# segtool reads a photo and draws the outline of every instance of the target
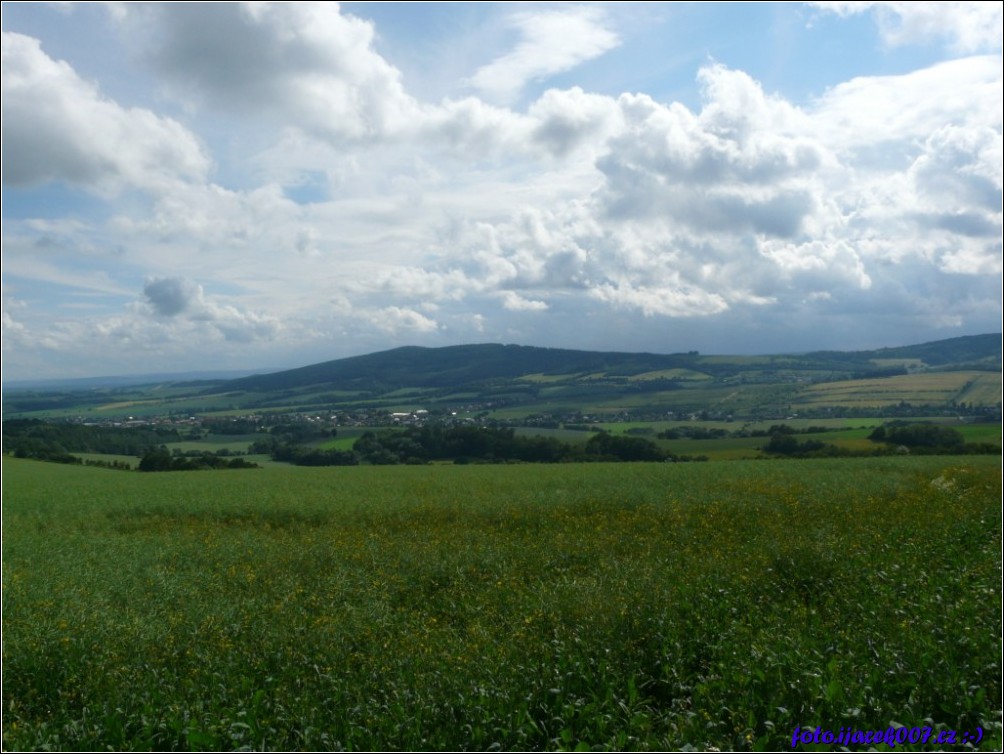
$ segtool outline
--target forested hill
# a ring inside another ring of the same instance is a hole
[[[908,346],[885,348],[870,351],[852,352],[818,352],[809,356],[826,356],[837,359],[851,359],[868,361],[899,360],[921,360],[927,367],[945,367],[964,368],[981,367],[994,370],[1000,370],[1002,361],[1002,335],[997,333],[960,337]]]
[[[694,370],[712,376],[742,369],[766,369],[825,370],[862,376],[872,373],[879,375],[897,362],[913,362],[913,368],[973,368],[999,371],[1001,367],[1001,334],[962,337],[916,345],[855,352],[824,351],[794,355],[758,356],[704,356],[695,352],[664,355],[648,353],[599,352],[500,344],[476,344],[435,348],[403,347],[381,352],[320,363],[285,371],[243,378],[225,383],[225,390],[263,392],[295,389],[315,385],[336,385],[345,389],[389,389],[398,386],[443,388],[536,376],[579,376],[628,377],[667,370]]]
[[[402,347],[382,352],[325,362],[286,371],[234,380],[226,384],[227,390],[269,391],[332,383],[347,387],[369,387],[375,384],[426,387],[447,387],[501,379],[513,379],[532,374],[565,375],[597,372],[630,375],[655,370],[693,366],[697,354],[663,355],[640,353],[595,352],[501,344],[474,344],[438,348]]]

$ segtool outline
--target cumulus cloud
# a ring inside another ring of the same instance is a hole
[[[907,171],[907,185],[911,188],[912,210],[904,211],[904,219],[913,223],[918,246],[946,272],[971,275],[1000,274],[1004,266],[1000,241],[1002,233],[1002,188],[1001,133],[988,129],[966,129],[947,125],[936,131],[925,141],[922,151]]]
[[[436,321],[412,309],[395,306],[389,306],[373,312],[369,315],[371,324],[384,331],[391,334],[406,333],[427,333],[436,331],[439,327]]]
[[[583,145],[590,145],[595,149],[602,148],[608,138],[624,127],[620,109],[611,97],[589,94],[577,87],[565,90],[549,89],[529,107],[528,116],[533,123],[530,138],[550,154],[562,156]]]
[[[887,164],[882,165],[883,156],[876,148],[901,140],[912,150],[911,140],[925,140],[933,131],[951,124],[973,128],[988,128],[1000,132],[1002,116],[1002,74],[999,56],[975,56],[940,63],[902,75],[858,77],[831,88],[814,103],[810,114],[812,131],[840,154],[858,153],[874,166],[900,168],[899,164],[887,165],[900,154],[893,150],[885,159]]]
[[[357,351],[406,342],[434,343],[478,336],[520,341],[550,330],[552,341],[592,336],[575,326],[589,319],[594,337],[656,349],[676,318],[694,333],[777,327],[793,321],[856,326],[848,311],[909,323],[997,322],[1002,261],[1002,78],[999,55],[975,55],[895,76],[861,76],[795,105],[745,72],[712,63],[695,72],[700,103],[692,107],[633,92],[609,97],[578,87],[549,89],[517,111],[510,105],[529,84],[570,69],[618,44],[599,9],[531,10],[518,16],[516,50],[478,72],[479,96],[419,103],[404,88],[401,72],[376,52],[375,27],[328,4],[228,4],[117,5],[116,22],[166,93],[186,103],[185,123],[113,102],[27,36],[4,33],[4,182],[17,188],[56,180],[107,192],[136,187],[151,194],[140,202],[109,202],[102,217],[7,219],[4,224],[4,274],[41,287],[71,286],[75,296],[101,297],[114,314],[86,319],[44,317],[34,309],[4,312],[5,338],[76,352],[119,346],[172,355],[197,342],[202,354],[253,353],[263,343],[336,344]],[[227,183],[209,181],[210,160],[190,130],[209,123],[213,134],[232,127],[236,139],[218,154]],[[552,57],[529,54],[549,39],[556,46]]]
[[[289,145],[302,144],[302,133],[329,145],[411,144],[416,139],[466,159],[493,159],[502,155],[528,152],[535,120],[474,97],[447,100],[435,105],[419,102],[404,90],[400,72],[375,50],[372,23],[342,12],[335,3],[263,3],[177,4],[173,3],[130,6],[121,21],[143,50],[139,53],[167,81],[167,92],[190,107],[215,110],[271,122],[282,129],[287,147],[271,159],[288,157]],[[557,71],[580,60],[607,34],[597,27],[599,16],[592,11],[566,13],[523,14],[521,24],[539,16],[542,22],[534,38],[544,43],[557,29],[555,16],[568,16],[573,26],[584,34],[580,42],[565,30],[561,47],[574,47],[544,68]],[[540,134],[541,141],[548,142],[547,127]],[[309,152],[316,154],[319,146],[308,145]]]
[[[929,204],[959,216],[975,216],[977,212],[985,213],[984,217],[1000,212],[1002,201],[1002,175],[1004,138],[999,130],[986,127],[964,128],[953,125],[947,125],[932,132],[924,142],[923,149],[910,166],[908,173],[914,184],[918,197]],[[985,223],[974,222],[970,227],[986,227]],[[965,235],[973,234],[966,232],[965,227],[960,225],[960,230]],[[996,232],[974,234],[989,235],[999,234],[999,227]]]
[[[472,97],[459,100],[449,100],[436,107],[425,108],[420,118],[414,122],[415,132],[445,151],[476,160],[496,159],[504,155],[525,154],[534,125],[530,119],[506,108],[494,106]]]
[[[606,27],[603,12],[595,8],[582,7],[558,11],[546,10],[517,13],[510,20],[512,27],[518,30],[521,38],[515,49],[479,69],[470,80],[470,84],[490,100],[507,103],[517,98],[527,82],[545,79],[550,76],[567,71],[618,46],[620,41],[616,33]]]
[[[2,34],[3,183],[12,186],[31,186],[53,180],[109,191],[128,186],[160,190],[178,180],[202,180],[211,165],[195,136],[176,121],[139,108],[124,108],[101,94],[97,87],[81,79],[69,64],[48,57],[37,39],[7,31]]]
[[[234,306],[225,306],[211,306],[207,312],[207,318],[226,341],[242,343],[249,343],[260,340],[273,340],[282,329],[278,320],[270,315],[246,311]]]
[[[900,76],[860,78],[834,88],[820,99],[810,114],[818,133],[832,146],[842,166],[826,179],[836,216],[823,227],[855,248],[865,264],[917,264],[948,273],[977,275],[1001,269],[1002,131],[1002,76],[998,59],[982,56],[947,62]]]
[[[177,370],[181,368],[196,368],[245,365],[249,354],[263,354],[261,349],[272,347],[280,326],[273,318],[207,299],[198,285],[182,279],[172,280],[149,280],[141,300],[112,313],[100,313],[97,307],[81,306],[68,312],[57,312],[41,306],[5,301],[4,306],[17,310],[17,317],[2,313],[4,358],[13,357],[29,378],[47,374],[64,377]],[[164,313],[158,314],[153,301]]]
[[[163,317],[173,317],[195,307],[202,308],[204,304],[202,287],[184,279],[178,278],[162,278],[147,281],[142,292],[156,315]]]
[[[980,107],[1000,74],[979,60],[955,65],[944,64],[900,77],[862,78],[833,90],[803,110],[765,91],[750,75],[714,64],[699,71],[703,103],[696,113],[679,104],[664,105],[640,94],[607,99],[576,91],[547,93],[527,111],[540,125],[561,114],[560,101],[569,103],[568,127],[556,130],[555,144],[597,143],[594,188],[544,209],[526,207],[504,220],[471,222],[452,235],[438,262],[407,273],[413,282],[395,289],[405,299],[409,290],[457,299],[494,291],[507,310],[525,311],[552,293],[579,291],[612,308],[663,317],[705,317],[744,307],[798,306],[807,301],[845,303],[870,290],[881,297],[897,266],[912,260],[933,274],[983,273],[1000,268],[1001,133],[997,109]],[[883,129],[860,112],[862,102],[884,98],[909,100]],[[881,140],[898,158],[893,162],[875,158],[874,141]],[[516,291],[540,291],[531,299]]]
[[[795,243],[786,240],[762,238],[758,243],[758,252],[773,263],[784,278],[794,282],[798,289],[812,291],[810,295],[829,298],[828,289],[845,282],[859,289],[868,289],[873,284],[861,257],[850,244],[842,240],[825,241],[817,240]]]
[[[758,83],[744,73],[716,65],[702,69],[700,76],[706,103],[698,114],[681,105],[663,105],[643,95],[622,95],[619,101],[625,123],[623,132],[610,140],[610,151],[596,163],[606,179],[597,199],[609,219],[638,222],[655,220],[699,233],[742,235],[748,233],[794,238],[818,205],[814,183],[816,172],[831,159],[826,150],[807,134],[805,115],[785,101],[766,95]]]
[[[399,71],[373,50],[374,31],[371,23],[342,13],[335,3],[265,3],[161,4],[130,6],[125,24],[146,46],[145,56],[170,83],[169,90],[183,101],[246,114],[264,115],[327,139],[357,141],[378,139],[407,127],[416,114],[418,103],[403,90]]]
[[[275,336],[280,328],[277,320],[267,315],[246,311],[229,304],[221,304],[206,299],[202,286],[186,278],[172,277],[151,279],[145,283],[143,291],[145,302],[151,312],[162,321],[170,320],[198,327],[205,325],[229,341],[248,342],[259,339],[270,339]]]
[[[0,315],[0,322],[4,335],[4,348],[9,347],[11,338],[19,342],[21,337],[27,334],[26,327],[22,323],[15,320],[6,308]]]
[[[195,110],[208,109],[270,123],[283,130],[283,149],[271,151],[271,161],[302,161],[303,133],[327,145],[414,145],[416,141],[466,160],[497,159],[515,154],[535,159],[541,152],[561,157],[590,140],[600,144],[609,116],[616,113],[611,100],[578,90],[548,92],[525,116],[505,106],[510,97],[464,97],[433,104],[419,102],[404,89],[401,72],[375,50],[372,23],[342,12],[335,3],[155,3],[127,6],[115,17],[134,41],[137,54],[158,72],[169,95]],[[514,97],[526,82],[563,72],[618,45],[618,36],[605,28],[603,12],[593,8],[517,13],[512,20],[524,39],[516,50],[480,70],[474,77],[479,93],[509,91]],[[308,143],[308,151],[314,156],[321,146]]]
[[[603,284],[590,291],[595,298],[619,308],[639,309],[647,318],[656,315],[674,317],[707,316],[723,312],[730,307],[722,296],[693,287],[667,288],[660,288],[627,284]]]
[[[978,122],[944,126],[944,111],[915,107],[912,117],[885,131],[914,162],[889,166],[869,160],[872,131],[857,112],[861,102],[901,88],[916,90],[953,77],[932,69],[907,76],[856,80],[803,109],[767,92],[748,74],[712,64],[698,72],[703,100],[700,110],[657,102],[643,95],[598,96],[577,89],[547,92],[522,115],[471,98],[430,109],[421,127],[464,152],[492,159],[506,152],[501,145],[523,143],[520,159],[530,160],[534,146],[557,156],[582,148],[594,159],[586,182],[555,184],[549,199],[530,183],[520,191],[535,203],[502,205],[496,213],[474,199],[457,205],[474,216],[450,230],[427,228],[419,263],[363,265],[366,230],[375,250],[394,237],[373,232],[378,216],[401,229],[407,216],[391,202],[333,204],[305,209],[286,198],[279,186],[267,185],[251,192],[233,192],[210,186],[163,196],[149,222],[132,228],[136,237],[170,232],[173,246],[193,238],[196,257],[211,249],[221,269],[239,268],[244,250],[260,246],[286,255],[260,257],[277,280],[297,277],[282,266],[293,255],[312,270],[300,288],[320,293],[326,285],[346,297],[344,321],[385,334],[432,335],[463,319],[462,308],[495,300],[501,312],[553,312],[554,295],[575,294],[619,311],[637,311],[647,317],[706,317],[749,306],[762,308],[797,301],[838,301],[886,283],[873,269],[875,262],[898,264],[908,255],[941,272],[975,274],[999,268],[1000,251],[991,234],[1000,226],[1000,129],[982,115]],[[266,316],[207,303],[201,288],[187,280],[165,277],[148,284],[147,305],[160,318],[209,323],[215,332],[230,339],[270,337],[278,325]],[[953,93],[956,109],[968,113],[993,78],[982,65],[973,65]],[[355,252],[332,254],[332,239],[350,231]],[[825,124],[842,121],[848,126],[839,139],[831,139]],[[433,318],[430,302],[449,306]]]
[[[461,300],[472,290],[476,290],[481,287],[479,281],[471,278],[459,269],[432,270],[418,267],[400,267],[383,271],[376,275],[373,282],[373,289],[382,293],[425,301]]]
[[[502,294],[502,302],[505,309],[516,312],[534,312],[545,311],[549,309],[548,305],[545,301],[533,300],[524,298],[514,291],[504,291]]]
[[[811,4],[844,16],[869,12],[874,14],[883,38],[888,45],[895,46],[944,40],[954,51],[968,53],[1001,48],[1002,39],[1002,5],[996,2],[941,2],[929,3],[905,0],[890,2],[815,2]]]

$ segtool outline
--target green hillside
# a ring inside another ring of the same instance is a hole
[[[230,381],[225,385],[228,390],[266,391],[288,389],[335,382],[341,387],[406,386],[429,387],[449,387],[502,379],[513,379],[533,375],[557,375],[573,377],[598,372],[605,375],[628,376],[661,369],[692,368],[698,357],[689,354],[668,355],[578,351],[574,350],[498,344],[476,344],[437,348],[405,347],[377,353],[325,362],[291,370]]]
[[[671,354],[604,352],[498,344],[473,344],[437,348],[405,347],[226,381],[170,382],[117,388],[5,389],[3,410],[8,417],[146,418],[168,414],[214,415],[251,412],[410,411],[420,408],[437,411],[487,412],[507,419],[535,414],[645,415],[649,418],[703,414],[707,418],[783,418],[808,411],[818,416],[845,415],[866,408],[912,416],[922,406],[942,411],[999,409],[1001,389],[1001,334],[986,334],[869,351],[763,355],[706,355],[695,352]]]
[[[853,375],[883,376],[890,371],[889,361],[910,361],[920,367],[975,366],[999,370],[1001,362],[1001,338],[1000,334],[962,337],[912,346],[855,352],[829,352],[760,356],[702,356],[696,352],[673,354],[598,352],[499,344],[475,344],[437,348],[407,347],[320,363],[284,371],[238,379],[224,383],[227,391],[265,392],[328,384],[344,389],[360,388],[388,390],[403,387],[455,387],[492,381],[522,379],[529,382],[589,382],[632,377],[646,381],[738,376],[751,370],[770,373],[780,371],[806,373],[815,377],[832,374],[834,378]],[[219,392],[218,386],[205,392]]]

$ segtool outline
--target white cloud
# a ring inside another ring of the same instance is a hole
[[[513,291],[505,291],[501,294],[504,308],[510,311],[519,312],[534,312],[545,311],[549,309],[548,304],[544,301],[526,299]]]
[[[261,154],[273,170],[294,182],[305,168],[316,169],[319,155],[323,154],[327,179],[336,179],[338,160],[357,168],[358,152],[346,152],[344,147],[378,146],[409,150],[425,147],[467,162],[510,158],[537,159],[541,153],[562,157],[589,141],[600,144],[616,111],[610,98],[586,94],[581,89],[549,92],[525,115],[474,96],[422,104],[404,90],[401,72],[375,51],[373,24],[343,12],[333,3],[263,3],[182,4],[160,3],[129,5],[116,17],[140,57],[156,71],[170,97],[183,103],[192,112],[215,112],[243,119],[251,116],[256,127],[269,122],[281,137]],[[617,36],[603,27],[603,14],[595,8],[517,13],[514,23],[525,37],[518,49],[492,66],[492,76],[520,88],[527,80],[562,72],[617,45]]]
[[[516,99],[525,85],[574,68],[584,62],[597,57],[619,45],[619,36],[606,27],[604,14],[598,8],[581,7],[568,10],[537,10],[514,14],[511,19],[511,25],[519,31],[521,40],[515,49],[478,70],[470,80],[470,84],[490,100],[506,103]]]
[[[619,308],[639,309],[647,318],[656,315],[672,317],[684,317],[707,316],[724,312],[730,307],[720,295],[692,287],[670,288],[660,288],[627,284],[603,284],[590,291],[595,298]]]
[[[623,128],[621,111],[614,99],[605,96],[589,94],[577,87],[566,90],[549,89],[529,107],[528,114],[533,124],[530,136],[534,142],[542,146],[546,152],[558,156],[564,156],[580,146],[588,146],[595,150],[600,150],[609,137]]]
[[[184,278],[173,277],[148,279],[143,290],[145,303],[158,322],[171,330],[187,332],[193,329],[210,329],[228,341],[245,342],[273,338],[281,328],[277,319],[268,315],[246,311],[229,304],[222,304],[206,299],[202,286]],[[113,332],[119,326],[117,322],[108,332]]]
[[[889,147],[889,142],[925,139],[935,130],[951,124],[1000,130],[1002,117],[1002,74],[999,56],[979,56],[944,62],[903,75],[893,76],[858,77],[834,87],[823,95],[811,108],[811,129],[837,152],[860,151],[881,147],[888,155],[885,160],[894,160],[902,153]],[[884,158],[883,153],[864,154],[872,164]]]
[[[168,316],[157,316],[150,300],[146,298],[113,314],[85,314],[81,312],[68,316],[32,305],[20,309],[16,320],[4,312],[3,321],[5,358],[15,361],[27,377],[49,374],[63,377],[167,371],[207,367],[246,366],[248,358],[266,359],[265,349],[274,348],[279,325],[275,318],[245,311],[233,306],[206,299],[200,287],[182,280],[180,299],[173,303],[184,308]],[[174,312],[171,304],[153,288],[158,305]]]
[[[924,142],[923,151],[913,162],[906,174],[912,179],[918,197],[935,208],[959,215],[999,214],[1001,207],[1004,140],[1001,131],[979,126],[967,128],[947,124],[933,131]],[[975,235],[999,235],[1000,229],[991,227],[988,232],[981,232],[974,227]],[[964,235],[971,235],[961,225],[959,231]]]
[[[611,151],[597,163],[606,179],[603,201],[609,216],[625,218],[666,217],[695,229],[763,233],[790,237],[798,232],[804,218],[813,210],[814,200],[808,180],[829,159],[824,148],[807,133],[805,116],[786,102],[766,95],[755,81],[744,73],[715,66],[700,71],[706,103],[698,115],[679,104],[664,106],[643,95],[621,95],[620,102],[626,123],[625,131],[610,141]]]
[[[442,271],[434,271],[417,267],[399,267],[383,271],[375,276],[373,283],[374,290],[397,297],[406,297],[414,300],[433,301],[461,300],[470,292],[481,288],[482,283],[469,277],[460,269],[449,269]]]
[[[855,79],[828,92],[810,113],[817,132],[833,146],[842,166],[828,178],[829,195],[840,217],[830,220],[829,231],[854,248],[865,264],[919,264],[941,272],[979,274],[1001,269],[1002,131],[1002,76],[999,62],[985,56],[943,63],[902,76]]]
[[[23,324],[14,320],[10,313],[5,309],[0,316],[2,319],[2,327],[4,334],[5,347],[9,342],[9,338],[13,338],[17,339],[26,334],[26,329]]]
[[[378,53],[374,27],[328,4],[123,4],[112,27],[130,38],[158,103],[167,91],[187,104],[183,122],[114,102],[70,67],[47,56],[36,40],[13,33],[4,35],[4,180],[16,187],[56,181],[103,191],[100,215],[77,210],[4,219],[4,275],[27,306],[4,312],[5,341],[74,354],[143,352],[147,359],[256,357],[267,347],[324,357],[411,342],[434,344],[479,337],[559,343],[660,347],[675,318],[684,321],[689,339],[701,333],[747,345],[738,332],[762,332],[796,319],[807,335],[820,322],[853,329],[856,315],[923,323],[984,322],[1000,309],[1002,156],[1000,56],[973,56],[894,76],[858,77],[797,106],[744,72],[712,63],[697,71],[697,107],[633,92],[609,97],[580,86],[548,90],[520,110],[474,96],[423,104],[406,92],[402,73]],[[567,70],[616,43],[597,9],[573,9],[526,12],[523,19],[546,17],[534,36],[525,27],[515,53],[496,62],[497,91],[514,98],[528,83]],[[527,50],[555,35],[558,16],[587,24],[600,42],[590,48],[563,28],[556,55],[531,66]],[[209,148],[220,165],[211,182]],[[69,290],[62,301],[40,291]]]
[[[1002,5],[997,2],[917,2],[904,0],[895,2],[814,2],[810,4],[843,16],[873,11],[882,36],[887,44],[894,46],[945,40],[954,51],[967,53],[998,49],[1002,46]]]
[[[507,308],[520,309],[523,298],[515,290],[580,291],[611,307],[661,317],[711,316],[742,307],[793,306],[805,301],[856,302],[864,290],[883,297],[898,264],[919,263],[931,280],[946,272],[977,274],[1000,268],[1000,127],[985,123],[988,116],[974,114],[992,76],[980,60],[951,72],[939,66],[907,76],[857,80],[848,89],[838,88],[804,111],[768,93],[747,74],[715,65],[700,71],[704,103],[696,114],[680,104],[664,105],[642,95],[622,95],[618,100],[589,96],[591,108],[575,108],[580,92],[568,92],[575,124],[595,145],[599,183],[586,183],[580,196],[549,204],[547,210],[524,208],[504,220],[468,224],[460,234],[451,235],[438,264],[425,267],[415,291],[451,292],[454,301],[477,292],[497,291]],[[912,107],[900,108],[892,126],[876,134],[869,117],[860,122],[859,103],[898,91],[914,92]],[[898,161],[875,160],[871,145],[879,137],[899,156]],[[550,109],[542,104],[566,93],[549,92],[527,112],[535,116]],[[839,138],[832,138],[835,122],[845,124]],[[948,102],[942,97],[951,79],[955,82]]]
[[[189,104],[270,118],[326,139],[338,141],[372,141],[408,127],[416,114],[417,104],[403,89],[400,72],[373,50],[374,31],[371,23],[341,13],[336,3],[259,3],[132,4],[123,22],[148,61],[167,79],[171,95]]]
[[[427,139],[439,148],[467,159],[472,157],[476,160],[496,159],[508,155],[526,153],[528,140],[534,125],[531,120],[508,109],[490,105],[476,98],[469,97],[461,100],[450,100],[437,107],[424,109],[421,119],[415,120],[417,134]]]
[[[139,108],[124,108],[103,96],[95,86],[81,79],[69,64],[47,57],[38,40],[24,35],[5,31],[2,36],[3,138],[4,147],[3,180],[7,186],[30,186],[53,180],[113,192],[129,186],[160,191],[179,180],[202,180],[211,165],[195,136],[176,121]]]
[[[172,317],[182,313],[191,308],[204,306],[202,287],[181,278],[161,278],[148,280],[144,287],[143,293],[156,315],[163,317]]]
[[[814,295],[821,295],[821,289],[834,288],[844,282],[860,289],[869,289],[873,283],[866,271],[863,260],[851,245],[842,240],[828,242],[816,240],[801,243],[792,243],[784,240],[761,238],[758,244],[759,252],[773,263],[786,279],[795,281],[796,286],[801,289],[815,290]]]
[[[403,332],[424,333],[435,332],[439,327],[437,322],[412,309],[395,306],[389,306],[370,313],[367,317],[372,325],[390,334],[399,334]]]
[[[511,154],[532,152],[533,119],[473,97],[447,100],[436,105],[420,103],[405,91],[400,71],[374,50],[374,28],[369,22],[341,12],[336,3],[264,3],[250,3],[130,5],[122,21],[139,53],[168,83],[166,91],[192,109],[218,111],[241,117],[253,116],[256,123],[271,121],[281,132],[283,145],[271,148],[270,163],[303,163],[304,146],[315,167],[319,146],[304,135],[336,147],[375,145],[412,147],[425,144],[466,159],[496,159]],[[576,58],[573,48],[558,57],[570,65],[610,34],[599,29],[597,12],[588,10],[565,13],[524,14],[520,23],[529,25],[539,14],[542,24],[534,33],[538,42],[548,41],[557,28],[555,16],[565,17],[584,36],[574,44],[575,34],[565,33],[563,45],[581,49]],[[554,143],[556,123],[545,124],[538,135],[543,146],[559,151],[565,146]],[[345,154],[334,153],[326,158],[329,163]]]

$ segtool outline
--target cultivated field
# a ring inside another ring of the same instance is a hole
[[[891,405],[904,401],[917,405],[934,404],[939,405],[953,402],[968,402],[992,404],[1001,400],[1001,373],[969,371],[952,372],[915,374],[872,379],[862,379],[824,383],[807,387],[792,401],[793,405],[810,407],[814,405],[839,406],[854,408]]]
[[[927,457],[725,463],[295,468],[144,474],[3,459],[3,749],[610,749],[790,749],[794,726],[875,729],[902,725],[984,733],[979,750],[1001,749],[1001,494],[999,457]]]

